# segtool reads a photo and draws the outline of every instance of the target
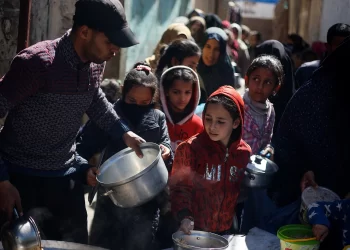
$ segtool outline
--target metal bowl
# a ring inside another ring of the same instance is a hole
[[[187,235],[185,234],[181,231],[179,231],[173,234],[172,237],[174,244],[174,250],[186,250],[199,249],[206,250],[227,249],[229,245],[229,244],[228,240],[221,236],[213,233],[201,231],[193,230],[192,232],[191,230],[191,235]]]
[[[2,228],[1,233],[1,240],[4,250],[12,250],[16,249],[23,250],[41,250],[41,239],[39,231],[34,220],[30,217],[23,216],[19,217],[15,208],[14,211],[15,219],[10,222],[6,223]]]

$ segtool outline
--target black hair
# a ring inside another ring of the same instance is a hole
[[[308,43],[299,35],[294,33],[288,35],[288,40],[289,38],[292,42],[293,47],[292,48],[292,54],[294,54],[300,52],[301,52],[306,49],[310,47]]]
[[[338,36],[339,37],[346,37],[350,36],[350,26],[346,24],[342,23],[338,23],[336,24],[335,24],[328,29],[327,36],[327,43],[330,44],[332,43],[333,38]]]
[[[113,104],[114,103],[121,97],[122,82],[119,80],[111,78],[105,78],[102,82],[100,86],[106,97],[109,102]]]
[[[222,23],[222,19],[217,15],[212,13],[208,13],[206,14],[205,14],[204,18],[206,23],[207,29],[211,27],[217,27],[222,29],[223,27]]]
[[[225,95],[221,94],[220,94],[208,98],[203,111],[204,117],[208,106],[208,104],[219,104],[223,106],[229,113],[234,122],[237,118],[240,119],[240,123],[238,127],[234,130],[232,132],[231,137],[229,143],[230,143],[239,139],[241,135],[242,129],[242,123],[243,121],[241,119],[240,112],[236,104],[232,99]]]
[[[161,55],[156,71],[156,75],[159,79],[165,67],[169,67],[168,68],[172,67],[171,62],[172,58],[175,58],[181,65],[183,61],[183,60],[188,57],[196,56],[200,57],[201,55],[201,50],[197,44],[193,41],[186,39],[176,39],[165,48],[164,49],[162,53],[161,51]]]
[[[158,81],[154,74],[152,72],[150,67],[151,66],[146,63],[142,62],[137,62],[133,67],[128,73],[125,78],[122,91],[122,99],[125,100],[126,94],[135,86],[141,86],[145,87],[150,88],[152,93],[153,101],[156,100],[158,91]],[[140,67],[140,69],[137,69],[138,66],[144,66],[149,67],[149,69]]]
[[[301,60],[304,62],[308,62],[312,61],[317,60],[319,59],[317,53],[312,50],[311,48],[309,48],[305,49],[305,50],[301,52]]]
[[[259,56],[253,60],[249,67],[248,68],[246,74],[248,78],[248,80],[253,71],[254,71],[259,68],[265,68],[271,70],[274,76],[277,83],[276,85],[281,85],[283,84],[284,74],[283,67],[280,61],[277,57],[270,55],[261,55]]]
[[[168,92],[172,86],[175,80],[181,80],[187,82],[192,82],[193,84],[193,89],[197,84],[198,86],[198,81],[197,77],[193,74],[193,72],[188,69],[184,68],[177,68],[167,72],[162,81],[162,84],[164,88],[164,92]]]

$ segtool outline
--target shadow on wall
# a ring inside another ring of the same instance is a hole
[[[129,22],[131,28],[136,35],[140,43],[139,45],[129,48],[124,55],[125,59],[121,58],[121,63],[125,63],[125,72],[120,72],[120,76],[119,79],[122,79],[127,71],[131,68],[134,63],[138,61],[143,60],[153,54],[154,49],[159,40],[169,24],[171,24],[176,17],[186,15],[192,8],[192,4],[191,0],[170,0],[164,1],[160,0],[156,1],[152,0],[135,0],[131,1],[125,1],[125,6],[126,16]]]

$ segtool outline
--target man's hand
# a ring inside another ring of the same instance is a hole
[[[123,139],[126,145],[135,151],[135,152],[139,158],[142,158],[143,156],[142,152],[140,148],[140,144],[145,142],[145,140],[134,133],[130,131],[128,131],[123,135]]]
[[[170,149],[165,146],[161,144],[159,145],[162,152],[162,159],[165,161],[169,159],[170,155]]]
[[[191,220],[187,218],[186,218],[182,220],[181,223],[179,230],[179,231],[183,231],[186,234],[191,234],[191,230],[195,229],[194,228],[194,222]]]
[[[313,172],[311,171],[306,172],[303,176],[300,184],[301,188],[301,192],[303,192],[307,187],[312,186],[313,188],[317,188],[318,186],[316,182],[315,181],[315,177]]]
[[[95,167],[91,167],[93,168],[89,168],[87,172],[87,184],[90,186],[96,186],[97,183],[96,176],[98,173],[98,169]]]
[[[12,219],[12,214],[15,207],[21,216],[23,215],[23,211],[22,209],[20,196],[18,190],[8,181],[1,181],[0,184],[0,211],[4,213],[6,213],[8,221]]]
[[[324,226],[325,225],[316,224],[315,226],[314,224],[312,230],[314,235],[318,241],[322,242],[327,236],[329,231],[328,227]]]

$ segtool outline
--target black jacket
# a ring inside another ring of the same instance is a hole
[[[95,154],[100,152],[106,147],[102,163],[116,153],[126,148],[127,147],[121,137],[117,142],[102,130],[93,122],[89,121],[82,129],[77,138],[77,151],[79,155],[88,160]],[[144,114],[144,116],[137,127],[133,127],[129,121],[125,117],[121,109],[120,100],[114,104],[114,108],[118,114],[127,124],[132,131],[141,137],[147,142],[151,142],[159,144],[162,144],[171,150],[170,141],[167,128],[165,115],[162,111],[155,109],[150,109],[150,111]],[[165,163],[169,171],[171,166],[173,157],[173,153],[171,151],[171,157]]]

